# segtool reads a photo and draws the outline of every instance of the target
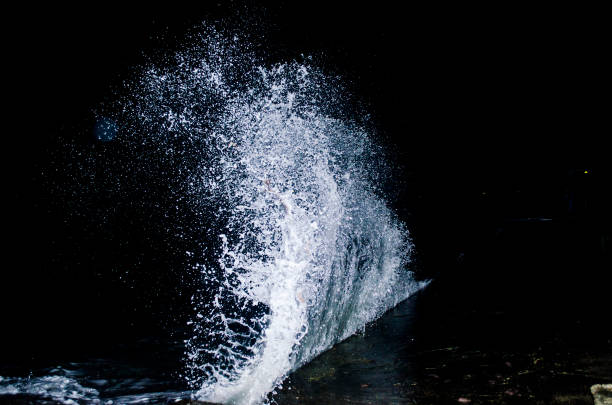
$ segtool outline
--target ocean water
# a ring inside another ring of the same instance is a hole
[[[412,245],[408,230],[389,207],[384,191],[389,187],[391,165],[368,122],[367,114],[351,107],[352,97],[337,78],[329,77],[310,60],[265,64],[243,39],[206,28],[173,56],[138,68],[117,92],[114,100],[99,107],[96,137],[100,143],[112,144],[124,162],[110,187],[120,191],[134,180],[134,172],[144,176],[153,165],[170,168],[140,186],[142,194],[152,185],[169,189],[177,211],[183,210],[199,220],[201,240],[191,241],[184,253],[189,267],[184,269],[196,283],[191,301],[193,314],[188,324],[190,338],[183,342],[185,358],[176,399],[188,397],[217,403],[250,404],[269,402],[269,394],[282,386],[285,377],[321,353],[354,334],[424,286],[410,271]],[[155,394],[114,395],[106,379],[93,379],[61,367],[29,378],[5,376],[0,380],[0,394],[37,396],[64,403],[139,403],[155,400]],[[167,401],[173,397],[166,392],[162,397]],[[168,225],[177,233],[180,227]]]

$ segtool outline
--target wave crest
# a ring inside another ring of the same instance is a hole
[[[407,268],[412,246],[406,228],[387,207],[379,186],[387,174],[385,158],[371,133],[356,123],[368,118],[347,115],[350,95],[310,64],[294,62],[269,66],[257,60],[242,42],[209,30],[200,42],[163,63],[145,68],[137,81],[127,86],[127,96],[121,99],[121,112],[116,118],[125,135],[117,141],[130,145],[148,145],[165,159],[172,159],[180,176],[180,197],[207,216],[206,240],[201,241],[205,259],[193,265],[201,273],[201,293],[194,297],[193,337],[187,342],[188,378],[201,399],[215,402],[247,404],[261,402],[293,370],[352,334],[421,287]]]

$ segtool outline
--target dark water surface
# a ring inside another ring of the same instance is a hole
[[[537,222],[513,221],[504,225],[491,247],[495,254],[488,259],[484,255],[457,263],[457,278],[451,275],[435,280],[423,291],[405,301],[358,334],[337,345],[291,375],[271,399],[278,404],[390,404],[401,403],[430,404],[482,403],[591,404],[590,386],[597,383],[612,383],[612,336],[610,324],[608,284],[586,276],[600,274],[605,261],[599,256],[585,257],[582,250],[569,250],[563,261],[550,256],[545,244],[560,241],[571,226],[542,221]],[[64,376],[80,384],[82,397],[75,399],[76,403],[161,403],[188,402],[191,394],[181,377],[184,345],[181,340],[156,339],[149,337],[110,348],[106,351],[92,350],[97,356],[17,365],[3,364],[0,373],[5,379],[10,376],[29,377],[34,386],[40,376]],[[53,397],[50,389],[44,395],[1,395],[1,403],[55,403],[58,398],[69,404],[73,388],[67,386],[62,397]],[[516,249],[513,256],[500,255],[498,249]],[[538,255],[527,248],[540,240]],[[583,276],[579,279],[568,272],[570,266]],[[572,235],[581,235],[576,228],[572,228]]]
[[[573,318],[566,324],[551,329],[547,319],[538,324],[534,314],[502,309],[485,308],[469,296],[458,302],[446,301],[445,307],[438,303],[441,296],[448,294],[450,286],[434,285],[426,291],[404,302],[367,329],[363,335],[355,336],[338,345],[293,374],[278,397],[278,403],[344,403],[385,404],[389,403],[450,404],[470,401],[474,403],[593,403],[589,389],[593,383],[612,383],[612,342],[610,334],[599,333],[596,324],[583,323],[581,319]]]
[[[330,404],[341,403],[362,404],[425,403],[450,404],[468,400],[472,403],[534,403],[585,404],[592,403],[589,388],[594,383],[612,383],[612,339],[604,317],[598,321],[589,317],[570,317],[566,323],[551,327],[551,319],[540,318],[538,311],[528,313],[510,308],[494,308],[483,306],[482,295],[463,295],[453,291],[453,284],[434,283],[424,291],[402,303],[367,328],[364,333],[352,337],[331,349],[291,375],[273,398],[279,404]],[[75,380],[85,389],[95,389],[99,394],[76,399],[76,403],[162,403],[173,403],[179,400],[187,401],[190,396],[189,388],[180,380],[182,342],[145,339],[117,347],[105,357],[78,359],[32,370],[31,382],[40,376],[63,376]],[[61,397],[53,397],[53,390],[47,390],[47,395],[0,395],[0,403],[66,403],[71,399],[69,386]],[[28,375],[28,369],[3,366],[2,375]],[[443,299],[452,295],[457,301]]]

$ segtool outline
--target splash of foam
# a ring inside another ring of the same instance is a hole
[[[188,377],[201,399],[215,402],[249,404],[265,401],[268,394],[293,370],[360,329],[421,287],[407,269],[411,247],[407,231],[385,204],[380,185],[387,175],[385,159],[369,132],[356,123],[361,119],[346,114],[349,95],[312,65],[294,62],[270,66],[262,63],[246,51],[243,43],[208,30],[199,43],[177,54],[173,60],[145,69],[137,82],[128,85],[129,95],[121,99],[121,112],[114,117],[124,132],[116,141],[126,146],[153,145],[155,158],[170,159],[181,182],[179,199],[184,199],[208,220],[207,239],[201,242],[206,259],[194,266],[201,272],[201,293],[194,298],[193,338],[188,341]]]
[[[63,404],[72,405],[80,403],[89,403],[96,404],[100,403],[98,391],[92,388],[84,387],[75,380],[64,376],[52,375],[28,378],[8,377],[4,377],[0,376],[0,395],[29,395],[41,398],[53,400]]]

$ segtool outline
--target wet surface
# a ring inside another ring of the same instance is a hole
[[[488,240],[477,249],[466,250],[453,267],[447,268],[425,289],[385,314],[362,332],[333,347],[292,374],[271,398],[273,403],[286,404],[593,404],[591,385],[612,383],[612,333],[610,289],[606,275],[610,272],[609,251],[580,247],[590,232],[582,231],[579,225],[552,221],[532,223],[513,222],[491,228],[497,236],[489,238],[484,227],[482,232]],[[155,338],[148,336],[143,339],[128,339],[126,344],[94,345],[76,355],[63,354],[57,358],[32,356],[31,361],[3,362],[0,366],[0,386],[6,387],[16,382],[40,388],[44,376],[62,377],[59,396],[51,395],[58,389],[26,395],[14,395],[5,391],[0,397],[0,403],[69,403],[72,399],[77,403],[191,403],[191,392],[183,377],[184,344],[182,339]]]
[[[386,314],[360,334],[336,346],[293,374],[276,397],[278,404],[351,403],[385,404],[390,403],[435,404],[479,403],[592,404],[591,385],[612,382],[612,303],[609,278],[611,268],[609,250],[604,246],[588,242],[603,228],[582,221],[504,221],[486,224],[473,224],[482,240],[465,240],[466,250],[459,255],[455,264],[440,268],[440,275],[425,289]]]
[[[605,319],[571,316],[561,323],[555,316],[545,320],[536,308],[527,306],[493,308],[479,295],[459,294],[453,284],[433,282],[426,290],[404,302],[358,334],[337,345],[291,375],[273,397],[273,402],[280,404],[400,404],[515,403],[551,404],[592,404],[591,384],[612,383],[612,337]],[[182,342],[150,339],[116,347],[106,356],[32,370],[31,377],[50,375],[63,376],[78,382],[85,389],[94,388],[99,394],[75,400],[79,403],[176,403],[190,403],[191,392],[181,378],[181,359],[183,347]],[[2,395],[0,403],[58,403],[53,397],[41,395]],[[27,375],[28,369],[4,365],[2,375]],[[64,403],[71,398],[62,397]]]
[[[27,364],[3,364],[0,370],[0,403],[116,403],[166,403],[190,397],[189,388],[181,377],[182,367],[183,345],[182,341],[154,338],[148,338],[114,346],[105,350],[92,347],[92,353],[96,356],[77,356],[68,361],[61,359],[53,363],[46,361],[33,361]]]
[[[445,307],[435,301],[449,286],[433,284],[427,290],[403,303],[358,335],[336,346],[293,374],[276,397],[278,404],[342,403],[371,404],[404,403],[425,404],[490,403],[592,404],[590,385],[612,382],[612,337],[604,326],[597,337],[597,325],[571,319],[553,329],[544,319],[538,326],[530,322],[537,311],[523,312],[523,306],[509,311],[485,309],[478,301],[467,298],[462,302],[446,301]]]

